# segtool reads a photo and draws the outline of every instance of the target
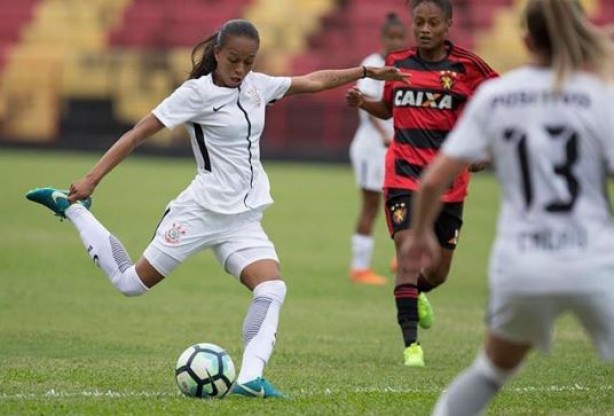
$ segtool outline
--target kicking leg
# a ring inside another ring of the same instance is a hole
[[[65,210],[65,215],[79,231],[81,239],[89,255],[95,263],[99,267],[106,273],[111,283],[123,294],[127,296],[136,296],[144,294],[148,289],[165,278],[155,270],[146,259],[142,258],[134,265],[122,243],[114,236],[84,207],[78,204],[74,204]]]
[[[66,191],[59,190],[52,188],[38,188],[28,192],[25,197],[34,202],[44,205],[61,218],[68,218],[78,230],[88,253],[98,267],[104,270],[113,285],[122,293],[127,296],[139,296],[164,278],[145,259],[141,259],[135,267],[121,242],[104,228],[88,210],[92,202],[91,197],[71,205]]]

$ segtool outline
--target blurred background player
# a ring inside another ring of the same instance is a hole
[[[352,282],[377,285],[383,285],[387,282],[386,278],[377,274],[371,270],[371,261],[374,248],[373,228],[379,208],[384,180],[385,153],[394,133],[392,120],[384,120],[374,117],[365,111],[358,109],[360,123],[350,147],[350,157],[357,184],[361,192],[361,209],[354,234],[351,240],[352,256],[350,276]],[[389,13],[386,20],[381,28],[381,50],[366,57],[360,64],[366,66],[383,67],[385,63],[385,58],[393,51],[407,47],[407,30],[396,13]],[[365,96],[375,100],[380,100],[383,94],[384,82],[367,78],[357,81],[357,86]]]
[[[604,360],[614,361],[614,221],[604,185],[608,174],[614,172],[614,113],[613,109],[614,44],[587,20],[578,2],[574,0],[529,0],[524,13],[526,30],[525,43],[531,55],[531,63],[483,86],[444,145],[440,154],[425,173],[416,197],[412,222],[413,237],[402,247],[403,267],[414,272],[436,260],[441,254],[432,228],[441,205],[439,198],[451,181],[472,162],[491,158],[502,190],[502,201],[496,238],[492,248],[489,271],[488,333],[483,348],[472,365],[452,382],[439,399],[434,414],[440,416],[464,416],[481,414],[498,391],[517,370],[529,351],[534,348],[547,351],[550,346],[555,318],[566,312],[576,315]]]
[[[371,115],[385,119],[393,117],[395,138],[387,151],[384,192],[388,228],[394,240],[398,262],[402,263],[400,248],[411,235],[410,225],[412,197],[419,187],[418,181],[425,167],[433,160],[469,99],[482,82],[497,75],[483,60],[473,53],[457,46],[448,40],[453,11],[450,0],[412,0],[408,2],[412,21],[412,28],[417,47],[388,55],[386,65],[395,66],[410,76],[409,82],[386,82],[382,100],[367,100],[358,88],[351,89],[346,96],[348,104],[368,111]],[[398,322],[402,332],[405,348],[403,355],[404,364],[411,367],[425,366],[423,350],[418,341],[418,322],[422,328],[430,328],[433,320],[433,311],[424,293],[440,285],[447,279],[462,224],[463,202],[467,194],[469,172],[465,169],[456,176],[443,196],[444,207],[434,226],[440,246],[441,255],[439,261],[416,273],[400,267],[397,271],[394,292]]]
[[[286,286],[280,275],[279,262],[275,248],[261,226],[263,211],[273,202],[269,192],[269,181],[260,161],[260,136],[263,129],[267,104],[286,96],[303,93],[314,93],[346,84],[367,76],[379,79],[404,79],[396,68],[359,67],[340,70],[324,70],[297,77],[274,77],[252,71],[260,45],[259,33],[251,23],[245,20],[232,20],[225,23],[219,31],[195,47],[192,53],[193,66],[189,79],[117,141],[102,157],[85,177],[72,183],[68,194],[52,188],[44,188],[31,191],[27,194],[28,199],[43,204],[62,217],[68,218],[77,229],[90,257],[107,275],[114,286],[125,296],[140,296],[161,281],[190,256],[202,250],[211,249],[221,266],[254,293],[246,315],[243,328],[244,351],[241,369],[231,393],[251,397],[281,397],[281,393],[262,376],[275,344],[279,315],[286,293]],[[164,128],[172,128],[184,124],[189,133],[198,168],[196,176],[190,185],[168,205],[156,229],[155,236],[135,265],[121,242],[104,227],[88,210],[90,198],[100,181],[147,139]]]

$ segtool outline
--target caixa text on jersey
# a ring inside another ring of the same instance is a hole
[[[460,105],[466,101],[464,97],[448,93],[443,93],[439,91],[435,91],[419,90],[406,88],[396,89],[394,103],[395,107],[409,107],[432,108],[443,110],[456,110]]]

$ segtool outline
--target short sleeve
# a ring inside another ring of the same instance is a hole
[[[188,80],[179,87],[168,97],[159,104],[152,112],[157,119],[168,128],[171,129],[192,119],[203,112],[205,108],[205,101],[196,80]]]
[[[473,162],[486,160],[489,156],[489,148],[487,127],[488,113],[490,108],[488,94],[484,87],[480,87],[469,103],[456,125],[446,139],[441,150],[448,157],[470,163]]]
[[[609,173],[614,175],[614,108],[611,104],[614,100],[614,85],[606,87],[606,95],[607,99],[604,100],[603,108],[605,112],[603,125],[605,126],[603,132],[605,156]]]
[[[263,97],[264,101],[268,104],[280,99],[286,94],[291,85],[291,77],[277,77],[259,73],[252,73],[255,81]]]

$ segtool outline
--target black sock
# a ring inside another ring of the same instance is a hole
[[[420,273],[418,279],[417,287],[419,292],[423,292],[427,293],[429,292],[437,286],[432,284],[426,279],[426,278],[423,273]]]
[[[417,341],[417,335],[418,313],[417,302],[418,290],[416,285],[410,284],[405,284],[395,287],[394,292],[397,310],[397,319],[402,331],[404,342],[406,347]]]

